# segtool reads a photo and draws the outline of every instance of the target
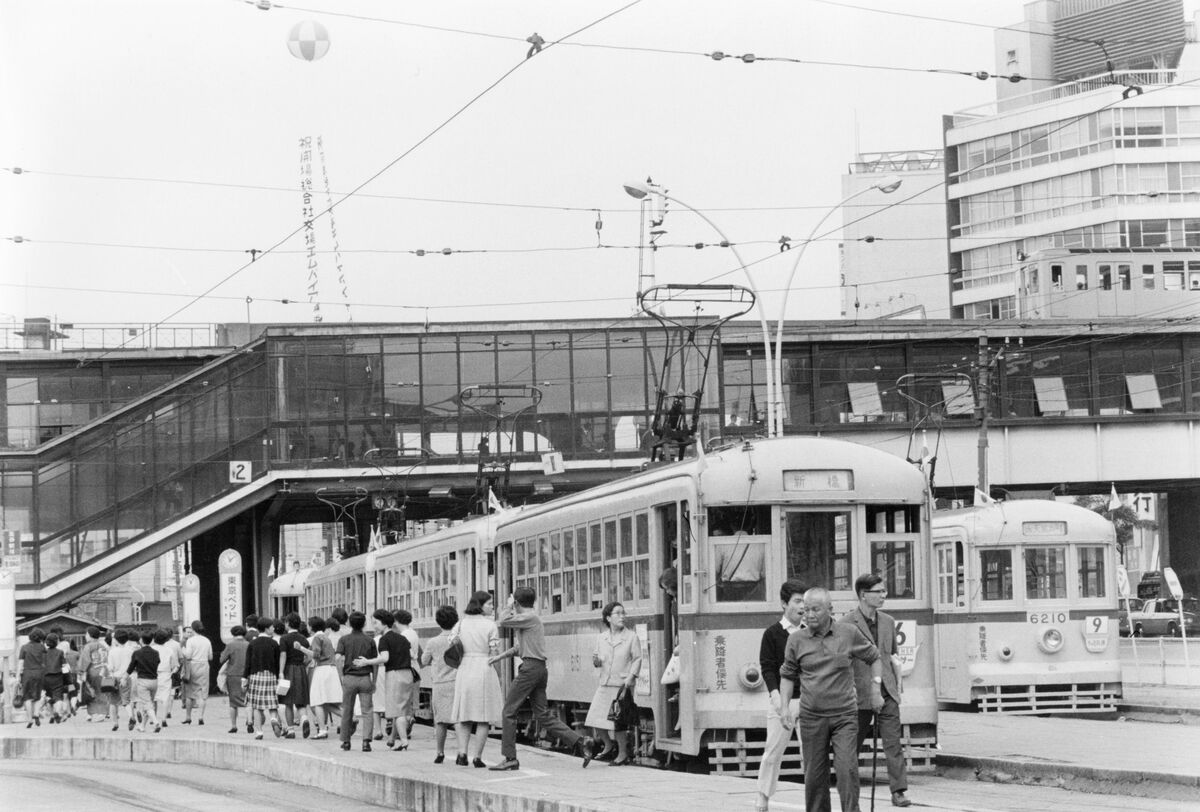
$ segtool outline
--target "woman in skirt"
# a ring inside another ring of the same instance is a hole
[[[279,641],[280,651],[280,675],[289,682],[288,690],[280,696],[279,701],[285,708],[286,720],[286,738],[295,739],[296,712],[298,708],[302,717],[301,728],[304,739],[308,737],[311,726],[308,719],[309,691],[309,675],[305,660],[308,640],[300,631],[303,622],[298,613],[292,611],[285,620],[287,631]]]
[[[597,738],[605,742],[605,749],[597,759],[616,756],[609,766],[619,766],[631,763],[627,732],[623,729],[618,732],[614,723],[607,718],[610,707],[624,685],[628,691],[633,691],[642,660],[641,642],[636,633],[625,627],[625,610],[621,603],[611,602],[602,609],[602,620],[605,628],[598,637],[593,656],[593,665],[600,670],[600,680],[589,709],[585,724],[596,730]]]
[[[316,731],[313,739],[327,739],[332,719],[340,708],[342,697],[341,681],[334,660],[335,650],[326,630],[326,622],[318,616],[312,616],[307,623],[313,634],[309,641],[310,648],[306,650],[306,654],[311,660],[314,666],[310,676],[309,695],[309,707],[315,718]]]
[[[448,731],[456,722],[453,716],[454,686],[457,669],[445,664],[444,655],[451,642],[451,631],[458,623],[459,617],[455,607],[446,605],[437,609],[435,618],[442,631],[439,635],[427,643],[420,655],[420,665],[429,668],[432,675],[432,710],[435,729],[436,748],[435,765],[444,762],[444,747]]]
[[[241,676],[249,706],[257,720],[256,739],[263,739],[266,717],[270,716],[273,733],[278,737],[282,735],[282,726],[277,711],[279,700],[277,692],[280,661],[280,647],[271,633],[273,622],[271,618],[258,618],[257,625],[259,634],[248,646],[244,671]]]
[[[108,696],[101,691],[101,680],[105,674],[107,664],[109,647],[104,641],[102,629],[90,625],[87,629],[88,641],[81,651],[78,669],[78,684],[81,686],[88,685],[88,702],[87,707],[88,721],[102,720],[107,717],[110,702]]]

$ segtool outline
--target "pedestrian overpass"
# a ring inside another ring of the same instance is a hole
[[[654,325],[574,321],[401,327],[373,325],[313,325],[272,328],[256,339],[127,405],[28,451],[0,451],[0,509],[5,531],[4,564],[16,570],[18,613],[32,616],[59,608],[186,541],[192,541],[192,570],[216,597],[216,557],[225,548],[238,549],[247,563],[247,607],[261,605],[281,523],[335,520],[328,503],[344,504],[360,529],[378,521],[380,508],[360,495],[402,494],[410,498],[410,518],[467,513],[481,477],[477,440],[498,430],[463,408],[456,395],[467,384],[524,382],[542,388],[543,399],[525,425],[500,429],[512,502],[537,501],[588,487],[642,466],[657,381],[653,371],[667,344]],[[936,456],[937,493],[967,498],[977,481],[980,438],[986,437],[991,495],[1048,493],[1066,483],[1072,493],[1167,492],[1170,562],[1193,591],[1200,576],[1200,373],[1200,336],[1191,325],[1166,326],[1148,337],[1144,323],[1108,326],[923,323],[853,325],[841,322],[789,324],[783,357],[785,432],[827,435],[883,448],[902,457]],[[754,325],[734,325],[721,332],[719,365],[707,384],[702,433],[713,444],[762,433],[763,353]],[[964,409],[952,384],[965,375],[987,396]],[[500,458],[491,453],[484,473],[496,480]],[[973,406],[989,403],[986,433]],[[557,452],[564,458],[557,468],[542,457]],[[897,383],[906,375],[918,376],[909,390]],[[980,368],[993,377],[980,387]]]

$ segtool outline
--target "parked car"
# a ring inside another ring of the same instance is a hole
[[[1184,609],[1182,630],[1180,623],[1179,602],[1171,597],[1141,601],[1141,606],[1134,610],[1135,599],[1130,599],[1130,610],[1127,620],[1132,636],[1157,635],[1180,636],[1181,631],[1189,636],[1200,634],[1200,612],[1195,598],[1183,598]]]
[[[1130,613],[1140,613],[1144,603],[1144,599],[1131,597],[1127,600],[1123,598],[1119,600],[1118,624],[1120,635],[1124,637],[1131,636]]]

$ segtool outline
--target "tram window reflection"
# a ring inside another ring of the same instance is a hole
[[[833,590],[849,590],[851,583],[850,512],[802,511],[790,511],[786,514],[787,578],[796,578],[809,585],[821,585]]]
[[[1081,546],[1077,547],[1079,558],[1079,579],[1078,588],[1080,598],[1102,598],[1106,596],[1105,583],[1105,575],[1104,546]]]
[[[1066,585],[1066,547],[1039,547],[1025,549],[1026,582],[1026,595],[1028,599],[1063,599],[1067,598]]]
[[[982,549],[980,553],[981,585],[981,600],[988,601],[1013,600],[1013,570],[1011,549]]]
[[[871,571],[881,577],[890,597],[896,599],[915,598],[914,583],[914,562],[913,543],[906,541],[871,542]]]

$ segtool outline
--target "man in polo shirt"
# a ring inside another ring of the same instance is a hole
[[[884,750],[893,806],[909,807],[913,803],[906,796],[907,784],[906,767],[902,744],[903,731],[900,716],[899,658],[896,654],[896,621],[881,609],[888,592],[879,574],[860,575],[855,582],[855,589],[860,604],[837,622],[854,625],[876,645],[881,658],[884,702],[882,709],[873,710],[868,702],[870,679],[869,669],[861,662],[854,662],[855,681],[859,697],[857,751],[866,737],[871,734],[874,721]]]
[[[582,736],[570,728],[555,714],[550,712],[547,705],[547,689],[546,648],[543,622],[534,609],[536,593],[533,588],[522,586],[515,590],[497,621],[497,625],[502,629],[511,629],[517,631],[517,645],[489,659],[489,665],[512,655],[521,656],[522,663],[509,689],[503,711],[503,726],[501,750],[503,760],[489,769],[496,771],[520,770],[515,743],[518,712],[526,700],[530,701],[533,714],[541,729],[551,736],[565,742],[583,756],[582,767],[586,768],[595,755],[595,743],[592,738]]]
[[[366,618],[362,612],[355,611],[349,615],[350,632],[338,641],[334,661],[341,668],[343,693],[341,726],[340,730],[341,750],[351,750],[351,739],[355,724],[354,716],[355,700],[359,701],[364,724],[362,747],[363,752],[371,752],[371,742],[373,730],[373,697],[375,685],[374,666],[367,664],[354,665],[357,659],[372,660],[378,655],[375,642],[364,634]]]
[[[801,627],[804,611],[804,586],[798,579],[787,579],[781,587],[780,596],[783,612],[781,619],[771,624],[763,633],[760,648],[760,671],[768,691],[767,728],[767,740],[759,767],[757,785],[759,796],[755,808],[759,812],[766,812],[770,800],[777,788],[782,757],[791,739],[791,730],[782,726],[780,713],[784,704],[790,705],[793,714],[798,713],[799,695],[797,691],[784,699],[780,693],[780,668],[784,660],[789,635]]]
[[[856,745],[858,740],[858,705],[851,659],[857,659],[869,664],[871,671],[871,707],[877,712],[884,706],[881,690],[882,672],[877,648],[853,625],[833,623],[830,596],[825,588],[812,588],[804,594],[805,628],[793,632],[789,637],[780,671],[780,694],[790,696],[797,680],[800,684],[799,723],[805,770],[806,812],[830,812],[829,777],[829,750],[832,742],[842,812],[854,812],[858,809],[859,785]],[[781,707],[781,722],[786,731],[798,721],[789,706]]]

